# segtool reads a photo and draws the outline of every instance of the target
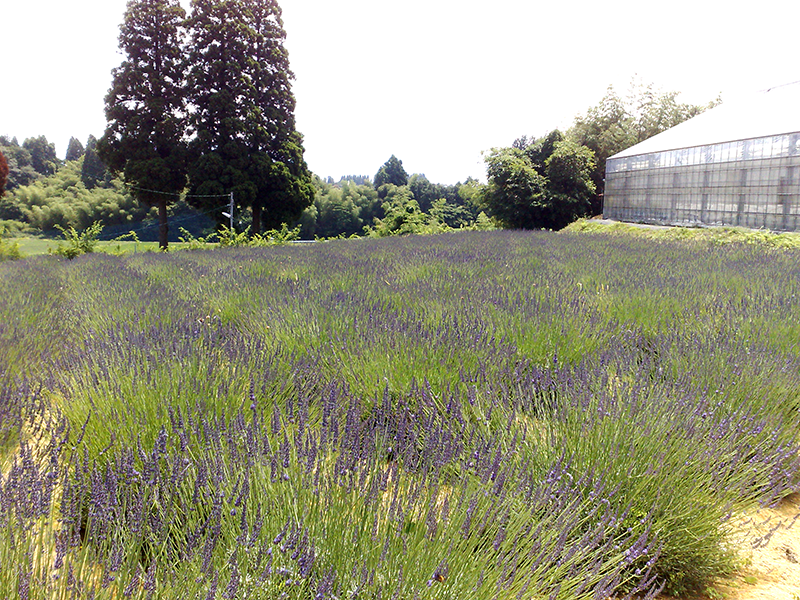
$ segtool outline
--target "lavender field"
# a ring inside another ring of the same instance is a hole
[[[407,238],[348,240],[306,245],[119,256],[87,255],[72,261],[43,256],[0,266],[0,598],[438,599],[595,599],[699,590],[739,564],[732,545],[742,511],[779,501],[800,484],[800,251],[573,233],[490,231]]]

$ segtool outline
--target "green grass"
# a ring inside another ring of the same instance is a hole
[[[655,240],[679,240],[689,242],[703,242],[717,245],[734,243],[753,244],[770,248],[796,249],[800,247],[800,232],[774,232],[766,230],[756,230],[739,227],[706,227],[702,228],[651,226],[619,222],[608,223],[599,220],[581,219],[571,224],[562,231],[567,232],[600,233],[612,235],[630,236]]]
[[[137,242],[125,240],[127,241],[100,241],[97,245],[97,251],[112,254],[122,254],[142,252],[159,252],[158,242]],[[48,254],[50,250],[55,250],[59,243],[63,244],[63,240],[58,239],[31,237],[8,238],[8,241],[18,242],[21,253],[26,257]],[[188,248],[190,244],[179,242],[172,242],[168,245],[170,250],[180,250]]]

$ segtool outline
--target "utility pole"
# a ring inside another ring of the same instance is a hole
[[[232,191],[230,194],[229,208],[229,212],[223,212],[222,215],[229,218],[230,222],[230,229],[233,230],[234,226],[234,194]]]

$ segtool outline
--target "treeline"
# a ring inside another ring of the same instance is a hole
[[[111,177],[95,151],[97,140],[91,135],[85,146],[75,138],[71,138],[64,162],[57,157],[55,146],[44,135],[24,140],[21,145],[15,137],[0,136],[0,152],[5,158],[8,170],[4,196],[0,198],[0,220],[6,229],[15,230],[35,229],[45,231],[51,230],[56,226],[84,228],[97,220],[109,225],[140,221],[149,215],[149,208],[141,206],[128,194],[123,191],[121,181]]]
[[[476,226],[487,226],[560,229],[580,217],[601,214],[606,160],[610,156],[699,114],[719,103],[719,99],[702,106],[678,102],[678,92],[663,92],[652,85],[634,81],[622,95],[610,85],[601,101],[576,118],[572,126],[564,132],[554,130],[540,137],[521,136],[508,147],[494,148],[486,153],[487,184],[472,180],[453,185],[432,184],[424,175],[407,175],[394,155],[382,166],[371,182],[362,176],[344,178],[338,182],[317,180],[315,203],[304,212],[301,220],[303,235],[324,237],[359,234],[362,230],[374,236]]]
[[[622,95],[610,86],[601,101],[576,118],[573,126],[563,133],[555,130],[539,138],[522,136],[507,147],[493,149],[486,154],[487,184],[469,178],[464,183],[444,184],[430,182],[424,174],[408,174],[394,155],[373,175],[347,175],[337,181],[313,177],[313,201],[289,227],[300,226],[302,239],[360,235],[395,235],[471,227],[560,228],[582,216],[601,214],[605,164],[607,157],[696,115],[719,101],[704,106],[679,103],[675,92],[661,92],[651,85],[634,84]],[[95,150],[98,141],[91,135],[85,145],[72,137],[63,162],[57,158],[54,145],[43,136],[27,139],[20,145],[16,139],[0,135],[0,185],[3,177],[3,155],[7,164],[6,196],[0,199],[0,224],[8,230],[52,230],[56,225],[81,229],[98,220],[106,227],[136,229],[145,220],[156,218],[154,204],[139,202],[123,184],[123,179],[111,176]],[[180,225],[201,236],[219,221],[222,207],[204,206],[206,215],[198,211],[196,223],[185,201],[169,205],[171,218],[179,212],[184,220]],[[253,226],[252,209],[237,206],[237,227],[241,230]]]
[[[140,202],[126,188],[121,178],[112,176],[96,153],[97,138],[90,135],[85,145],[74,137],[70,139],[64,161],[57,157],[55,145],[42,136],[26,139],[21,145],[15,137],[0,136],[0,157],[4,157],[7,168],[4,181],[5,194],[0,193],[0,229],[12,234],[29,233],[57,233],[57,227],[83,229],[98,221],[103,227],[105,235],[119,235],[136,229],[141,240],[157,240],[157,209]],[[181,226],[195,234],[201,234],[214,225],[213,220],[181,203],[170,206],[171,217],[181,219]],[[176,229],[173,238],[177,241],[179,233]]]
[[[16,138],[0,137],[0,156],[8,156],[9,172],[5,196],[0,199],[0,226],[12,233],[55,232],[56,227],[83,229],[98,221],[106,231],[117,235],[134,229],[141,239],[156,239],[157,208],[138,201],[125,186],[121,178],[112,176],[94,151],[97,140],[91,135],[85,146],[72,137],[64,161],[57,159],[54,145],[41,136],[19,144]],[[291,226],[300,226],[302,239],[327,238],[358,235],[389,235],[474,226],[481,212],[479,197],[483,186],[475,180],[449,185],[432,183],[422,174],[408,175],[397,158],[392,156],[375,176],[344,176],[337,182],[313,177],[314,201]],[[195,210],[183,201],[169,206],[170,217],[181,216],[180,225],[196,235],[206,235],[214,229],[224,201],[213,211]],[[240,231],[252,227],[252,213],[240,210],[236,215],[236,226]],[[170,237],[180,235],[175,227]],[[481,222],[485,225],[489,219],[484,215]],[[150,231],[141,233],[143,227]]]
[[[408,175],[398,157],[392,156],[379,170],[373,178],[365,176],[348,176],[335,183],[330,179],[315,178],[316,195],[313,204],[303,212],[300,221],[302,237],[306,239],[359,235],[371,235],[384,236],[447,230],[475,226],[479,219],[484,226],[489,222],[486,215],[480,218],[482,209],[479,199],[482,187],[476,180],[469,179],[464,183],[447,185],[430,182],[424,174]]]

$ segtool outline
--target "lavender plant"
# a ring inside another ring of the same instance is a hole
[[[88,255],[67,263],[46,257],[0,266],[0,416],[8,458],[0,482],[0,562],[16,566],[0,575],[0,592],[27,598],[592,598],[620,594],[648,596],[697,588],[737,565],[728,541],[735,527],[731,514],[778,500],[798,487],[798,353],[795,344],[800,277],[794,250],[769,253],[749,245],[697,246],[597,235],[494,231],[411,238],[125,256]]]

